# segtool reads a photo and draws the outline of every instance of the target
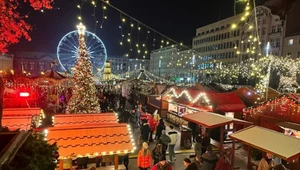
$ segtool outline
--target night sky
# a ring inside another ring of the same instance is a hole
[[[191,45],[192,38],[195,34],[196,28],[215,22],[233,15],[233,0],[191,0],[187,1],[153,0],[109,0],[111,4],[159,32],[179,42],[183,42],[186,45]],[[81,0],[56,0],[53,10],[46,10],[43,12],[38,11],[30,13],[28,22],[34,26],[31,35],[33,41],[29,42],[23,39],[18,44],[10,46],[9,52],[13,53],[17,51],[56,52],[56,48],[59,41],[66,33],[76,29],[76,25],[80,22],[77,18],[80,14],[80,10],[76,6],[82,2]],[[91,3],[91,0],[83,0],[82,13],[83,22],[91,33],[96,31],[96,34],[105,44],[109,56],[116,55],[121,55],[127,53],[130,48],[124,38],[124,45],[122,48],[119,44],[121,40],[121,30],[119,27],[121,24],[120,13],[108,6],[104,14],[109,18],[103,22],[103,28],[100,30],[100,24],[102,21],[102,2],[99,0],[97,1],[96,16],[98,23],[96,28],[95,21],[93,16],[94,8]],[[140,44],[147,42],[148,46],[147,50],[149,51],[153,48],[152,43],[154,34],[151,32],[146,41],[147,29],[141,25],[141,31],[139,37],[137,29],[132,30],[132,46],[134,46],[139,39]],[[123,27],[123,34],[127,35],[130,31],[130,19],[126,17],[126,21]],[[155,48],[159,48],[162,37],[156,34],[156,44]],[[237,11],[241,11],[244,6],[237,6]],[[137,24],[134,21],[135,27]]]

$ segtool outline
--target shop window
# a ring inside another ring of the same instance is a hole
[[[289,45],[293,45],[293,39],[289,39],[288,44]]]

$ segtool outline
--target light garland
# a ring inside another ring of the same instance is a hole
[[[193,104],[197,102],[200,98],[202,98],[206,101],[205,102],[209,104],[210,102],[206,94],[202,92],[198,93],[198,95],[194,98],[192,98],[192,97],[187,90],[183,90],[180,94],[177,94],[175,89],[173,88],[171,88],[166,94],[166,95],[172,92],[172,96],[176,97],[174,98],[179,98],[184,95],[188,98],[189,102],[191,102]]]

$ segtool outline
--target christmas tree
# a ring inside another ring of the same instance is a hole
[[[85,31],[85,27],[81,24],[77,26],[78,30],[79,38],[78,56],[74,71],[74,85],[71,99],[68,103],[66,110],[66,113],[72,113],[76,114],[81,113],[100,113],[100,107],[96,93],[96,90],[95,83],[93,80],[92,70],[91,67],[91,63],[89,59],[90,57],[87,50],[84,38]]]

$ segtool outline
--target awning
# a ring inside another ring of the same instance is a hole
[[[215,113],[205,112],[195,112],[197,113],[188,114],[184,115],[183,118],[184,119],[194,123],[198,124],[207,128],[213,128],[223,126],[232,123],[250,124],[252,123],[248,122],[242,120],[231,118],[221,115]]]
[[[282,123],[278,123],[278,126],[285,128],[288,128],[293,130],[300,131],[300,124],[289,122],[280,122]]]
[[[236,132],[230,135],[230,138],[240,141],[240,142],[264,152],[271,153],[285,160],[290,161],[300,157],[300,139],[294,138],[272,130],[256,126],[251,126],[249,127],[244,129]]]
[[[41,113],[41,108],[37,108],[39,107],[35,108],[11,108],[3,109],[3,117],[8,116],[29,116],[40,115]]]
[[[206,93],[206,95],[215,108],[214,109],[215,111],[230,112],[242,112],[244,108],[246,108],[245,104],[242,101],[235,93],[231,92],[229,93]]]
[[[3,127],[7,127],[9,130],[13,131],[18,129],[27,131],[31,129],[32,119],[32,117],[30,116],[4,116],[6,117],[2,117],[2,125]]]
[[[132,135],[129,127],[125,124],[119,124],[117,125],[109,125],[87,126],[82,126],[51,128],[47,129],[48,135],[47,133],[46,137],[49,143],[52,144],[56,142],[59,149],[59,153],[61,157],[67,157],[72,155],[76,155],[77,157],[84,156],[94,156],[110,154],[118,154],[122,153],[133,152],[135,148]]]
[[[68,126],[82,125],[95,124],[117,124],[118,122],[118,117],[116,113],[102,113],[98,114],[73,114],[55,115],[53,122],[55,123],[53,124],[55,127]]]

